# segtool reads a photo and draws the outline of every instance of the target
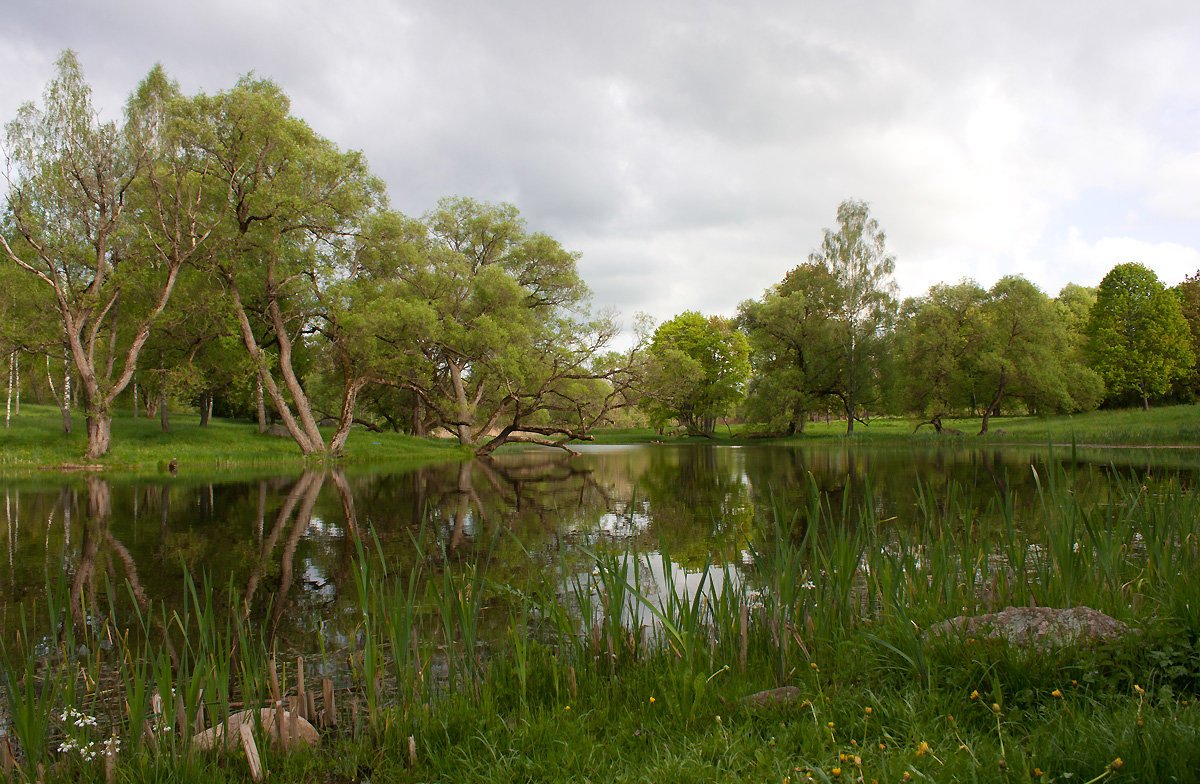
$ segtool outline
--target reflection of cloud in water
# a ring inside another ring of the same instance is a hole
[[[714,567],[706,572],[687,569],[675,562],[664,559],[657,550],[643,553],[622,555],[616,558],[614,565],[618,572],[624,572],[629,593],[621,614],[621,622],[628,629],[644,628],[655,630],[662,628],[654,609],[671,618],[671,607],[682,605],[692,606],[699,591],[701,611],[707,623],[711,603],[715,603],[726,591],[740,592],[744,583],[739,572],[735,567]],[[603,586],[597,569],[588,574],[579,576],[589,586],[596,611],[595,622],[601,619]]]
[[[339,538],[344,535],[344,528],[335,522],[326,520],[314,514],[311,518],[305,533],[306,538],[313,538],[320,536]]]
[[[602,533],[615,537],[631,537],[649,530],[652,521],[649,515],[641,512],[609,512],[599,517],[595,523],[585,526],[576,524],[573,528],[580,529],[597,530]]]
[[[640,451],[649,448],[641,444],[572,444],[571,447],[578,452],[583,453],[616,453]]]

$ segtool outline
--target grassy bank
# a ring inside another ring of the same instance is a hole
[[[126,412],[117,412],[112,423],[112,452],[94,463],[111,470],[135,472],[157,472],[174,458],[183,472],[208,474],[270,466],[285,468],[301,467],[305,461],[293,439],[259,434],[254,424],[215,417],[203,428],[194,414],[173,415],[168,433],[163,431],[158,419],[134,418]],[[20,415],[12,418],[9,429],[0,429],[0,472],[11,474],[35,470],[41,467],[81,464],[87,447],[86,426],[80,413],[74,413],[70,435],[62,433],[60,410],[47,406],[23,405]],[[394,433],[375,433],[356,427],[347,442],[345,460],[352,462],[394,462],[462,459],[467,453],[456,444],[447,440],[417,438]],[[321,429],[328,439],[333,428]]]
[[[270,777],[284,781],[767,781],[1192,781],[1200,774],[1200,649],[1200,584],[1194,574],[1200,530],[1200,495],[1171,480],[1117,484],[1103,498],[1086,497],[1060,477],[1047,476],[1034,519],[1017,519],[1014,498],[999,494],[985,514],[960,500],[973,489],[951,485],[939,496],[924,494],[911,520],[879,520],[868,506],[853,525],[839,525],[814,486],[807,504],[774,510],[766,535],[745,566],[713,569],[688,588],[675,580],[651,589],[646,575],[668,553],[635,553],[597,538],[595,549],[529,554],[543,561],[539,579],[520,588],[491,583],[474,561],[427,552],[399,573],[380,560],[369,536],[359,542],[343,629],[330,630],[328,649],[284,653],[261,626],[218,604],[213,587],[187,580],[188,607],[172,614],[147,606],[124,609],[127,587],[113,585],[79,627],[72,623],[65,576],[47,592],[56,637],[25,629],[6,638],[24,664],[5,676],[16,734],[26,755],[19,774],[33,779],[40,762],[48,780],[104,780],[104,759],[81,752],[118,737],[113,776],[119,781],[248,781],[249,769],[240,752],[201,752],[192,746],[191,733],[239,708],[299,695],[297,652],[307,656],[303,692],[314,695],[315,714],[334,716],[317,751],[280,752],[258,739]],[[948,616],[1030,605],[1095,607],[1141,631],[1113,642],[1042,650],[997,641],[931,634],[930,626]],[[797,690],[791,703],[756,707],[741,701],[748,694],[784,685]],[[484,631],[484,612],[505,618],[492,636]],[[96,718],[95,726],[66,712],[69,707]]]
[[[1094,411],[1080,414],[1054,416],[994,417],[989,420],[989,435],[979,437],[980,418],[942,420],[944,428],[960,431],[961,435],[943,434],[937,436],[928,424],[914,433],[918,420],[914,418],[878,417],[865,424],[858,423],[850,440],[872,442],[929,442],[950,441],[968,443],[1045,445],[1049,443],[1106,446],[1173,446],[1200,447],[1200,405],[1176,405],[1155,408]],[[757,440],[763,429],[752,424],[719,425],[711,438],[663,435],[649,428],[596,431],[596,443],[744,443]],[[800,443],[829,440],[847,441],[845,421],[807,422],[803,434],[789,438],[774,438],[769,440]]]

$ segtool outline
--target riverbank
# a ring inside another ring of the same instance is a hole
[[[111,454],[94,461],[82,460],[87,444],[83,417],[76,411],[69,436],[62,432],[60,411],[55,407],[25,404],[7,429],[0,430],[0,474],[12,476],[42,470],[160,473],[175,459],[180,470],[208,475],[268,468],[299,468],[309,463],[290,438],[259,434],[254,424],[214,417],[202,428],[192,414],[175,414],[166,433],[158,420],[118,412],[114,417]],[[987,436],[978,436],[979,419],[943,419],[944,433],[936,435],[929,425],[914,432],[916,419],[880,417],[856,426],[854,435],[846,437],[844,422],[810,422],[802,435],[762,439],[760,427],[743,424],[718,427],[712,438],[664,435],[650,428],[596,430],[594,444],[679,443],[735,444],[765,441],[788,444],[819,443],[914,443],[924,445],[944,443],[1090,447],[1130,446],[1200,448],[1200,409],[1195,405],[1177,405],[1143,411],[1139,409],[1088,412],[1072,416],[1042,417],[994,417]],[[420,438],[389,432],[375,433],[357,426],[348,438],[343,462],[389,464],[467,459],[471,452],[450,439]]]
[[[942,419],[943,431],[940,435],[928,424],[917,429],[917,418],[876,417],[867,423],[856,423],[854,435],[846,436],[846,422],[837,420],[808,422],[803,433],[790,437],[764,437],[764,429],[752,424],[718,425],[712,438],[681,435],[663,435],[650,428],[601,430],[594,433],[597,443],[742,443],[765,440],[790,444],[827,441],[854,442],[894,441],[927,444],[947,442],[999,446],[1014,444],[1069,446],[1099,448],[1122,446],[1155,446],[1200,447],[1200,405],[1189,404],[1153,408],[1147,412],[1141,409],[1106,410],[1059,416],[991,417],[988,435],[978,435],[981,424],[980,418]]]
[[[263,468],[297,469],[309,464],[291,438],[260,434],[254,424],[214,417],[202,428],[194,415],[173,415],[168,432],[164,432],[158,419],[134,418],[126,412],[117,412],[112,422],[112,446],[110,454],[92,462],[82,459],[87,447],[86,427],[81,414],[74,413],[71,434],[63,434],[59,409],[49,406],[23,405],[20,415],[12,418],[8,429],[0,429],[0,473],[6,475],[23,474],[41,470],[89,471],[136,473],[160,473],[175,459],[179,472],[209,475]],[[451,440],[425,439],[388,432],[376,433],[356,427],[347,440],[344,463],[398,463],[465,459],[470,453]],[[325,437],[331,436],[333,428],[321,428]]]

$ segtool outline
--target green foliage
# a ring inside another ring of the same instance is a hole
[[[973,361],[981,343],[984,329],[981,308],[988,294],[973,281],[964,281],[956,285],[939,284],[932,287],[924,297],[908,300],[903,304],[897,338],[898,352],[905,371],[900,377],[901,399],[905,408],[940,425],[940,419],[953,413],[972,412],[975,407],[975,383]]]
[[[1139,263],[1119,264],[1108,273],[1100,284],[1087,326],[1088,346],[1086,351],[1092,366],[1103,379],[1110,396],[1116,397],[1128,393],[1136,394],[1145,408],[1149,408],[1149,398],[1166,394],[1172,381],[1188,373],[1195,363],[1189,326],[1183,315],[1179,299],[1174,292],[1166,290],[1153,272]]]
[[[748,341],[744,335],[735,329],[732,321],[718,316],[707,317],[689,310],[660,325],[655,331],[648,350],[649,358],[642,405],[659,428],[676,418],[691,432],[711,434],[718,419],[741,400],[750,369]]]
[[[1191,347],[1193,355],[1200,360],[1200,271],[1190,276],[1173,289],[1180,302],[1182,314],[1188,325],[1191,338]],[[1200,398],[1200,371],[1194,363],[1189,371],[1178,379],[1176,393],[1180,398],[1193,401]]]
[[[890,338],[897,305],[894,296],[895,284],[892,277],[896,259],[886,250],[886,237],[875,219],[870,217],[867,202],[846,201],[838,206],[837,216],[839,227],[836,232],[826,228],[821,246],[810,254],[809,264],[826,268],[836,284],[836,301],[832,315],[836,325],[833,344],[840,369],[829,393],[841,400],[847,421],[847,434],[853,433],[855,420],[860,407],[867,408],[878,401],[890,375]]]
[[[494,205],[457,197],[445,199],[419,222],[392,215],[377,222],[358,256],[363,272],[346,293],[352,307],[344,320],[363,335],[356,348],[376,381],[414,392],[418,401],[416,416],[426,427],[446,427],[464,444],[475,445],[485,453],[512,439],[559,445],[604,421],[609,411],[625,404],[625,391],[629,384],[628,358],[614,358],[606,349],[617,329],[610,316],[592,317],[587,311],[588,290],[576,272],[577,257],[547,235],[529,231],[514,205]]]
[[[824,403],[834,387],[841,368],[837,349],[838,326],[835,318],[839,296],[837,282],[825,266],[803,264],[790,271],[781,282],[767,291],[761,301],[747,300],[739,306],[738,325],[748,336],[754,373],[750,383],[746,412],[751,421],[765,423],[773,431],[790,435],[802,429],[808,413]]]

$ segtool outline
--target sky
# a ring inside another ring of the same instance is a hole
[[[819,245],[844,199],[864,200],[887,237],[900,296],[919,296],[935,283],[971,278],[988,287],[1003,275],[1022,274],[1053,296],[1068,282],[1095,286],[1116,263],[1139,260],[1172,286],[1200,267],[1200,2],[1178,1],[744,0],[535,1],[207,0],[203,3],[154,0],[0,0],[0,120],[9,121],[24,101],[38,102],[62,49],[76,50],[104,118],[119,119],[125,98],[156,62],[188,93],[222,91],[248,73],[272,79],[290,96],[294,113],[344,149],[359,149],[388,186],[392,207],[417,217],[451,194],[516,204],[532,230],[546,232],[580,255],[579,267],[598,309],[613,309],[628,326],[639,311],[661,321],[685,310],[732,316],[742,300],[759,297]]]

